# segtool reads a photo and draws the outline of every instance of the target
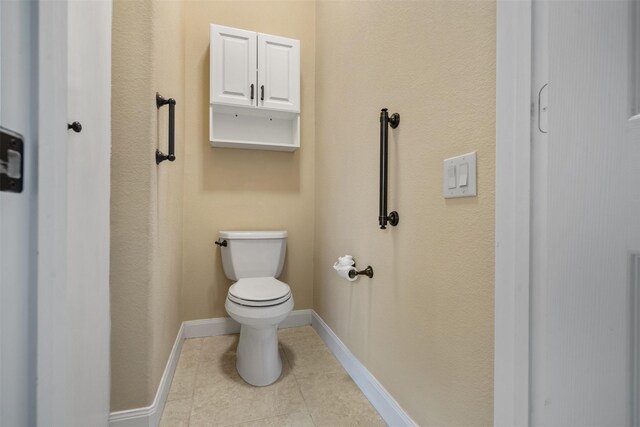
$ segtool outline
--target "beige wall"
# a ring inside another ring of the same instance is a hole
[[[492,423],[495,106],[495,3],[491,1],[209,1],[115,0],[113,33],[112,290],[112,410],[150,405],[181,320],[227,316],[223,306],[228,286],[214,242],[220,229],[289,229],[290,236],[283,280],[292,285],[297,309],[313,307],[420,425],[487,425]],[[208,141],[209,23],[219,24],[300,39],[302,58],[302,115],[301,148],[293,153],[211,148]],[[390,207],[400,213],[400,226],[383,231],[377,227],[379,109],[386,106],[402,115],[401,125],[390,137]],[[478,197],[446,201],[441,197],[442,159],[474,150],[478,150]],[[156,91],[177,98],[177,162],[156,167],[152,156],[157,145],[166,150],[166,108],[158,116],[152,102]],[[360,266],[373,265],[376,277],[351,284],[338,279],[331,266],[338,255],[353,253]]]
[[[219,229],[284,229],[289,231],[287,259],[282,279],[290,284],[295,297],[295,309],[312,308],[314,220],[314,160],[315,30],[315,3],[310,1],[212,1],[187,1],[185,20],[186,66],[186,153],[185,162],[183,316],[184,320],[226,316],[224,303],[230,281],[224,276],[219,251],[214,245]],[[208,141],[209,69],[209,23],[224,25],[301,40],[301,148],[293,153],[233,149],[211,148]]]
[[[316,223],[314,309],[420,425],[492,425],[494,231],[495,87],[495,3],[491,1],[319,1],[317,5],[316,166]],[[401,114],[401,125],[390,134],[390,209],[399,211],[400,224],[383,231],[377,226],[378,206],[379,111],[383,106]],[[478,198],[444,200],[441,194],[443,158],[478,150]],[[360,266],[373,265],[375,276],[352,284],[338,278],[331,266],[338,255],[352,253]]]
[[[118,410],[146,406],[152,402],[180,323],[180,286],[182,277],[182,205],[184,150],[184,74],[183,3],[178,1],[143,0],[137,1],[115,0],[113,5],[112,122],[111,283],[112,336],[111,349],[111,409]],[[176,122],[176,161],[156,166],[154,154],[157,147],[166,152],[167,146],[168,106],[158,111],[155,107],[155,92],[177,99]]]

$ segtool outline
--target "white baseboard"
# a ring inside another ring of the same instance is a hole
[[[240,329],[240,325],[234,320],[229,317],[223,317],[219,318],[206,319],[187,321],[183,322],[185,329],[185,338],[195,338],[215,336],[239,333]]]
[[[299,310],[292,311],[288,317],[279,325],[279,329],[287,328],[304,326],[312,324],[313,310],[309,309]]]
[[[238,333],[240,332],[240,325],[234,320],[229,317],[224,317],[220,318],[216,318],[186,321],[184,323],[185,338],[193,338],[215,336]],[[279,329],[285,328],[296,327],[311,325],[313,313],[314,310],[306,309],[292,311],[286,319],[279,325]]]
[[[224,335],[240,332],[240,325],[229,317],[184,321],[178,333],[168,360],[154,400],[150,406],[128,410],[113,412],[109,415],[109,427],[157,427],[159,423],[177,364],[184,340],[188,338],[193,338]],[[310,325],[312,321],[313,310],[297,310],[292,312],[278,327],[285,328]]]
[[[312,326],[330,349],[363,393],[389,426],[417,426],[417,424],[401,407],[389,393],[365,367],[350,351],[347,347],[335,334],[314,310],[312,320]]]
[[[179,330],[164,371],[153,402],[150,406],[128,410],[113,412],[109,415],[109,427],[157,427],[159,423],[178,361],[184,340],[185,336],[185,326],[184,321]]]

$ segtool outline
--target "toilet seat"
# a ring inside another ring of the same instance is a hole
[[[285,283],[278,280],[273,277],[259,277],[255,278],[245,278],[241,279],[235,283],[229,288],[228,299],[237,304],[252,307],[268,307],[283,304],[291,298],[291,292],[289,286]]]

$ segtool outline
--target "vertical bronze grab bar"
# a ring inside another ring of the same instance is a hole
[[[396,112],[389,117],[387,108],[382,108],[380,116],[380,187],[379,210],[379,224],[381,229],[386,229],[387,223],[395,227],[399,221],[399,215],[395,210],[387,215],[387,198],[388,176],[388,125],[395,129],[400,123],[400,115]]]
[[[156,151],[156,164],[160,164],[164,160],[175,161],[175,108],[176,102],[174,98],[165,99],[158,93],[156,93],[156,105],[158,109],[165,105],[169,104],[169,119],[168,142],[168,154],[164,154],[158,148]]]

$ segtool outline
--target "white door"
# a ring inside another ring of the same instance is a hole
[[[68,74],[67,123],[79,122],[83,126],[80,133],[69,130],[67,143],[67,232],[66,314],[68,322],[63,323],[69,336],[66,359],[69,376],[64,383],[67,399],[68,416],[66,425],[85,426],[107,425],[109,409],[110,375],[109,251],[110,231],[111,81],[111,2],[102,0],[68,2]]]
[[[256,48],[257,36],[255,32],[216,25],[210,25],[210,49],[212,49],[210,67],[211,72],[210,85],[210,103],[247,106],[255,106],[257,97],[256,76],[256,69],[257,53]]]
[[[258,65],[259,107],[276,110],[296,112],[300,112],[300,41],[276,36],[259,33],[258,38]]]
[[[640,220],[640,86],[639,6],[637,1],[578,0],[566,1],[534,2],[534,86],[533,90],[534,120],[533,127],[531,334],[531,426],[636,426],[640,424],[638,382],[639,374]]]
[[[109,218],[111,2],[107,0],[80,2],[43,0],[39,1],[0,1],[0,124],[24,136],[24,188],[22,194],[0,193],[0,426],[107,426],[109,410],[109,343],[108,240]],[[77,134],[67,130],[68,119],[82,121],[83,131]]]
[[[0,126],[20,134],[24,143],[23,192],[19,193],[0,191],[0,426],[29,426],[35,424],[36,376],[36,352],[37,228],[37,128],[37,73],[37,3],[28,1],[0,1]],[[0,157],[0,173],[7,172],[6,158]]]

